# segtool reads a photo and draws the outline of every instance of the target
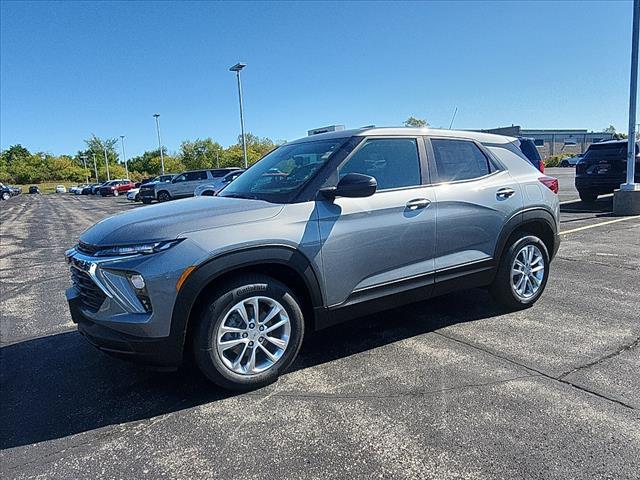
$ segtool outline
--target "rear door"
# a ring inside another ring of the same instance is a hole
[[[417,137],[371,138],[363,141],[338,169],[339,178],[349,173],[360,173],[375,177],[379,187],[374,195],[364,198],[336,198],[332,201],[319,197],[316,203],[319,220],[326,296],[329,306],[345,305],[413,288],[424,288],[433,282],[435,235],[435,211],[432,204],[435,200],[433,189],[429,184],[424,157],[424,145]],[[429,289],[425,288],[423,293],[428,294]]]
[[[437,236],[436,240],[435,267],[437,271],[473,269],[493,258],[499,235],[503,226],[508,219],[521,210],[523,203],[520,186],[504,167],[500,165],[475,141],[463,139],[432,137],[426,140],[433,174],[435,178],[436,214]]]

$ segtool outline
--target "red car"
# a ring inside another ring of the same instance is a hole
[[[134,188],[135,184],[129,180],[125,179],[121,179],[119,180],[113,180],[108,182],[104,185],[100,187],[99,192],[101,196],[117,196],[122,193],[126,192],[131,189]]]

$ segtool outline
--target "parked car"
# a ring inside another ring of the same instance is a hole
[[[196,364],[210,380],[226,388],[244,390],[271,383],[295,361],[306,329],[318,330],[350,318],[464,288],[486,286],[497,301],[509,309],[529,308],[541,297],[547,283],[550,263],[558,248],[559,203],[552,179],[543,175],[512,150],[514,138],[472,132],[409,128],[367,128],[321,134],[291,142],[274,149],[213,198],[198,197],[149,209],[136,209],[102,220],[82,234],[78,244],[66,252],[74,284],[66,293],[73,321],[88,340],[106,352],[172,369],[181,363],[185,349],[193,354]],[[267,173],[275,167],[281,174]]]
[[[63,185],[57,185],[55,189],[55,193],[66,193],[66,187]]]
[[[83,190],[88,186],[84,184],[83,184],[76,186],[73,192],[76,195],[82,195]]]
[[[41,193],[38,186],[34,185],[33,185],[29,187],[29,194],[39,194]]]
[[[9,200],[13,195],[14,197],[14,193],[10,186],[7,186],[1,183],[0,184],[0,199],[3,200]]]
[[[109,181],[105,181],[105,182],[100,183],[92,187],[91,192],[92,195],[96,195],[100,193],[99,192],[100,187],[105,186],[109,183]]]
[[[619,141],[614,140],[595,143],[590,145],[580,161],[576,164],[575,185],[581,200],[587,202],[594,202],[599,195],[611,193],[626,181],[627,163],[627,152],[628,144],[627,140]],[[640,182],[640,141],[635,144],[635,182]]]
[[[149,181],[145,181],[141,184],[139,193],[140,199],[143,203],[148,204],[155,200],[156,200],[156,195],[155,186],[159,183],[166,183],[170,182],[175,176],[175,174],[166,174],[155,177]]]
[[[81,195],[91,195],[94,187],[98,186],[100,184],[94,183],[93,184],[89,184],[85,186],[84,187],[81,191]]]
[[[213,182],[220,179],[227,174],[231,172],[239,169],[235,167],[231,168],[209,169],[187,171],[175,176],[170,182],[160,183],[154,184],[154,190],[155,198],[160,202],[162,202],[174,199],[194,196],[195,189],[200,185]]]
[[[210,183],[199,185],[194,191],[194,196],[212,196],[216,195],[219,191],[225,187],[241,175],[245,171],[240,169],[231,172],[222,177],[215,179]]]
[[[133,188],[128,191],[127,194],[127,200],[134,201],[140,201],[139,193],[140,189],[138,186],[137,188]]]
[[[117,196],[128,191],[134,187],[134,183],[127,179],[116,179],[108,182],[104,185],[99,188],[99,192],[101,196]]]
[[[562,159],[560,163],[560,167],[565,167],[563,168],[571,167],[575,167],[578,162],[582,159],[583,155],[584,154],[578,154]]]

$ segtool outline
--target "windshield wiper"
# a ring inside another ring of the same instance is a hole
[[[235,193],[231,193],[223,195],[222,196],[222,197],[233,198],[248,199],[259,200],[258,196],[252,195],[243,194]]]

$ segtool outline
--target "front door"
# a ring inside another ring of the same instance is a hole
[[[396,292],[422,285],[430,285],[434,268],[435,236],[435,201],[433,187],[424,184],[426,177],[417,138],[371,138],[364,141],[358,148],[338,169],[339,178],[349,173],[361,173],[375,177],[378,184],[376,194],[365,198],[337,198],[332,201],[319,197],[316,206],[319,220],[325,288],[328,306],[336,306],[357,301],[358,297],[363,298]]]

